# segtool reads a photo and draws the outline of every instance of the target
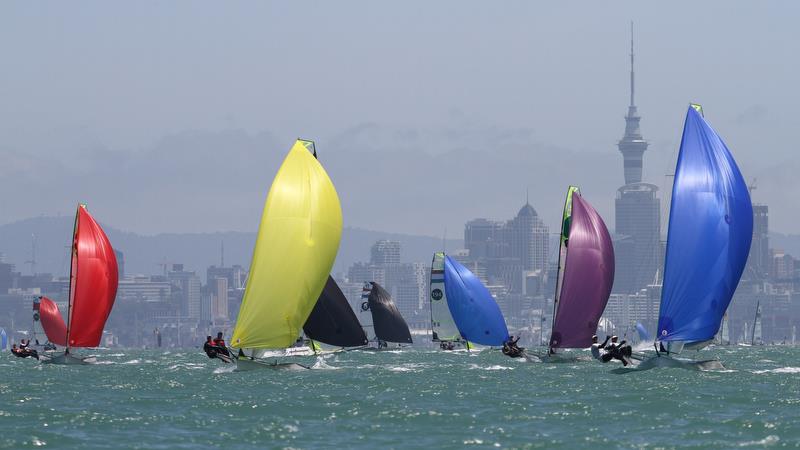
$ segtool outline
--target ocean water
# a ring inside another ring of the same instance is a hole
[[[716,448],[800,447],[800,347],[730,347],[704,350],[703,356],[719,356],[729,369],[716,372],[695,372],[682,369],[659,369],[622,375],[610,374],[611,366],[589,361],[557,364],[533,363],[509,359],[497,351],[467,354],[420,350],[339,353],[312,360],[313,370],[264,370],[238,373],[198,352],[175,352],[108,350],[97,352],[99,364],[91,366],[49,366],[3,353],[0,357],[0,448],[333,448],[586,448],[693,447]]]

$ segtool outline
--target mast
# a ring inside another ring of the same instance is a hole
[[[65,353],[69,353],[70,343],[70,336],[72,320],[72,308],[74,300],[75,279],[77,275],[77,234],[79,222],[81,204],[79,202],[76,212],[73,231],[71,250],[70,276],[69,281],[67,320],[66,343]]]
[[[554,324],[558,308],[560,291],[562,287],[561,278],[561,273],[562,255],[565,263],[566,257],[566,240],[565,233],[569,233],[565,228],[565,223],[571,213],[571,200],[573,192],[579,192],[578,188],[574,186],[569,186],[563,210],[560,230],[559,243],[559,256],[557,266],[556,280],[554,296],[553,314],[551,320],[551,335],[554,329]],[[541,334],[543,335],[543,330],[541,328],[544,321],[540,325]],[[548,348],[550,345],[551,340],[548,340]]]

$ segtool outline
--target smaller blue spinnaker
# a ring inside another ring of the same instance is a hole
[[[722,140],[694,107],[690,107],[687,113],[673,184],[663,284],[657,332],[657,339],[661,341],[703,342],[714,338],[738,284],[749,254],[753,225],[753,212],[747,185],[732,155]]]
[[[456,261],[446,255],[445,264],[444,282],[450,312],[461,335],[466,341],[483,345],[494,346],[500,346],[509,339],[509,333],[505,321],[499,307],[487,289],[473,273]]]
[[[0,350],[6,350],[7,348],[8,340],[6,331],[2,328],[0,328]]]
[[[643,342],[645,341],[649,341],[651,339],[649,334],[643,325],[639,322],[637,322],[636,325],[636,329],[639,335],[639,340]]]

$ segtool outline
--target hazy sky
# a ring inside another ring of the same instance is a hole
[[[636,22],[637,94],[644,136],[652,143],[645,157],[645,180],[664,186],[664,174],[672,171],[687,103],[703,102],[707,118],[728,143],[747,178],[759,179],[753,200],[769,203],[772,229],[799,233],[800,161],[797,144],[800,52],[800,2],[778,2],[382,2],[19,2],[0,3],[0,224],[37,215],[72,214],[76,201],[86,201],[99,220],[135,232],[255,230],[270,181],[295,136],[313,138],[339,192],[347,225],[387,231],[459,236],[466,220],[476,217],[511,218],[524,202],[526,188],[535,208],[552,227],[557,223],[566,185],[579,184],[613,229],[613,195],[623,180],[621,155],[616,150],[628,101],[629,21]]]

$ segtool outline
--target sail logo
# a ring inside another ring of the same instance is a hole
[[[431,297],[433,300],[438,301],[442,299],[443,297],[443,293],[441,289],[437,288],[431,291]]]

